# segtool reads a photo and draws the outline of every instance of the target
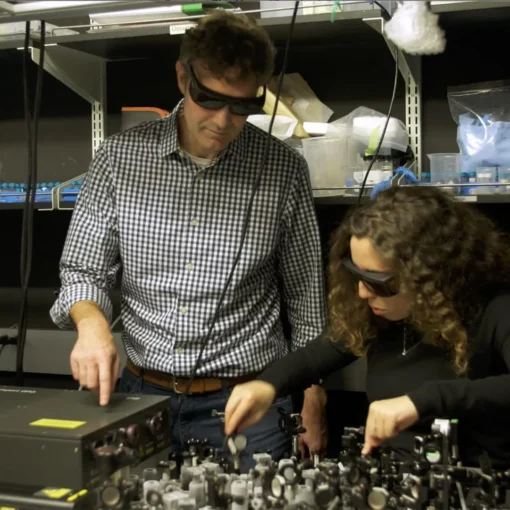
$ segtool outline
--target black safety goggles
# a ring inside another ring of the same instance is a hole
[[[246,117],[252,115],[263,113],[263,108],[266,98],[266,87],[264,86],[262,95],[254,98],[238,98],[221,94],[211,90],[200,83],[197,78],[192,65],[187,66],[190,77],[190,95],[193,101],[198,105],[209,110],[219,110],[227,106],[232,114]]]
[[[379,297],[392,297],[398,294],[398,291],[395,280],[394,275],[360,270],[355,264],[354,264],[349,256],[342,259],[342,266],[354,277],[357,282],[361,281],[370,292]]]

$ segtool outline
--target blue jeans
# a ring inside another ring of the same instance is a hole
[[[165,388],[151,384],[136,376],[125,367],[119,382],[118,391],[122,393],[136,393],[166,396],[170,398],[173,427],[172,434],[172,451],[177,452],[182,451],[185,447],[185,442],[191,439],[207,439],[210,446],[218,449],[223,456],[224,452],[225,436],[220,418],[211,416],[213,409],[223,413],[232,390],[225,386],[221,391],[204,394],[182,395]],[[292,406],[290,397],[278,398],[264,418],[257,424],[243,432],[248,440],[248,446],[243,455],[241,465],[244,472],[254,466],[253,454],[259,451],[270,451],[274,459],[280,459],[290,452],[291,446],[291,438],[281,431],[278,423],[280,415],[277,410],[280,407],[291,413]],[[177,412],[182,399],[184,399],[178,417]]]

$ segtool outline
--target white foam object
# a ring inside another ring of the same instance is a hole
[[[313,136],[327,135],[334,136],[345,136],[346,127],[342,126],[339,127],[329,123],[315,122],[304,122],[303,125],[304,130],[310,135]]]
[[[444,31],[439,27],[438,20],[438,15],[430,12],[425,2],[417,1],[403,1],[390,21],[385,24],[385,33],[389,40],[395,44],[398,48],[410,54],[417,55],[432,55],[444,52],[446,45],[446,40]]]
[[[328,123],[312,122],[304,122],[303,125],[304,130],[310,135],[323,135],[327,134],[328,130]]]

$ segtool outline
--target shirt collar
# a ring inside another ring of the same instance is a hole
[[[173,153],[178,153],[179,149],[178,130],[177,120],[181,110],[183,101],[182,99],[175,108],[167,119],[165,119],[166,125],[160,145],[160,154],[163,156],[167,156]]]
[[[182,99],[174,109],[170,115],[165,121],[166,123],[166,128],[164,131],[163,137],[160,143],[160,154],[163,156],[167,156],[173,153],[180,153],[180,147],[178,137],[178,125],[177,121],[182,109],[184,99]],[[231,142],[223,154],[220,155],[218,159],[228,154],[240,160],[244,160],[246,153],[246,125],[245,127],[237,138]]]

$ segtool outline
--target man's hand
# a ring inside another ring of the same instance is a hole
[[[307,429],[305,433],[300,435],[299,440],[299,447],[301,452],[302,458],[311,458],[314,453],[321,453],[325,451],[327,446],[327,426],[325,414],[325,407],[327,398],[325,390],[319,386],[313,386],[305,391],[303,407],[301,414],[304,428]]]
[[[120,361],[111,331],[108,323],[102,314],[98,315],[89,313],[91,311],[84,308],[91,305],[83,303],[83,307],[71,310],[73,319],[79,317],[75,322],[78,330],[78,338],[71,354],[70,360],[73,377],[84,387],[93,390],[99,390],[99,397],[100,405],[107,405],[120,373]],[[88,313],[79,313],[84,311]]]
[[[374,447],[378,447],[384,440],[395,436],[400,432],[408,428],[418,421],[419,416],[415,406],[408,396],[403,396],[396,398],[383,400],[374,402],[370,405],[365,430],[365,443],[362,452],[363,456],[369,454]]]

